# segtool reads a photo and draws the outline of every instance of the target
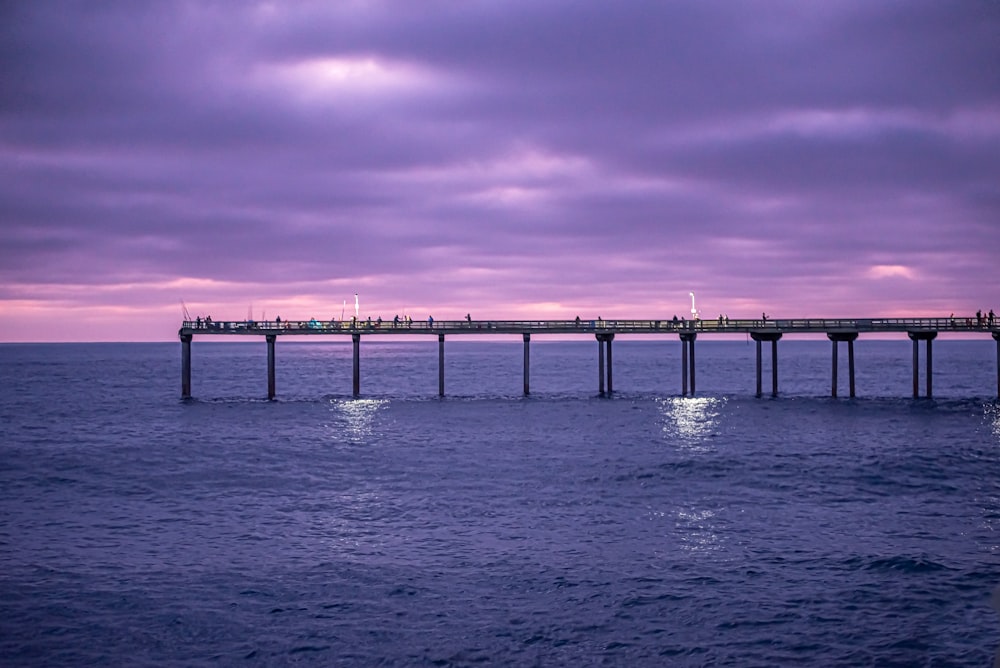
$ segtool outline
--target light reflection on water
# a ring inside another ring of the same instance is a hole
[[[1000,534],[1000,496],[991,494],[979,499],[981,504],[982,524],[992,535]],[[985,405],[984,414],[996,443],[1000,445],[1000,402]],[[1000,536],[987,547],[991,554],[1000,554]],[[1000,600],[1000,586],[994,593],[994,602],[995,608]],[[1000,649],[996,654],[1000,658]],[[1000,607],[996,608],[1000,613]],[[1000,665],[999,659],[996,665]]]
[[[363,439],[372,435],[374,420],[377,413],[385,407],[388,401],[384,399],[353,399],[351,400],[331,400],[331,408],[336,418],[330,427],[334,432],[333,436],[338,438]]]
[[[698,554],[707,554],[725,549],[720,526],[719,509],[704,508],[688,505],[688,506],[664,510],[650,511],[649,515],[653,520],[670,522],[674,525],[667,531],[678,540],[680,549],[688,552]]]
[[[987,420],[989,420],[991,428],[991,432],[998,442],[1000,444],[1000,403],[995,403],[991,404],[987,404],[985,410]]]
[[[374,529],[370,529],[385,511],[383,498],[372,488],[365,487],[360,489],[351,489],[329,495],[325,500],[329,508],[329,512],[311,514],[313,535],[334,555],[354,553],[370,554],[379,551],[383,546],[384,541]]]
[[[704,439],[715,434],[718,427],[718,418],[726,403],[726,398],[700,397],[685,397],[662,400],[661,405],[665,419],[662,429],[665,436],[678,438],[671,439],[678,447],[694,451],[706,451],[710,449]]]
[[[717,510],[704,508],[700,509],[691,507],[676,509],[675,514],[675,523],[681,543],[682,549],[692,552],[701,553],[719,550],[722,546],[716,520]]]
[[[662,415],[661,431],[666,442],[680,450],[692,453],[703,453],[713,451],[715,447],[711,440],[718,434],[720,413],[724,410],[726,399],[713,397],[684,397],[660,400]],[[670,517],[673,523],[673,532],[680,544],[681,549],[694,554],[706,554],[716,552],[724,548],[719,526],[718,509],[687,505],[681,507],[671,508],[657,514],[662,517]]]
[[[377,482],[366,478],[347,476],[353,483],[342,489],[332,484],[322,495],[313,498],[319,507],[329,508],[329,512],[316,513],[312,516],[312,534],[330,550],[331,558],[378,554],[383,548],[383,540],[374,528],[381,522],[388,509]],[[332,418],[326,426],[332,441],[351,444],[377,442],[378,414],[387,408],[389,401],[385,399],[356,398],[329,400]]]

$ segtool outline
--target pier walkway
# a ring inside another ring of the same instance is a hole
[[[395,318],[390,321],[322,321],[316,320],[230,321],[196,320],[183,322],[179,334],[182,345],[182,398],[191,398],[191,342],[195,336],[263,336],[267,344],[268,370],[268,399],[275,398],[275,343],[278,336],[351,336],[353,341],[353,395],[360,395],[360,344],[362,336],[437,336],[439,347],[439,395],[444,396],[444,345],[446,336],[461,335],[506,334],[521,335],[524,343],[524,394],[529,394],[530,346],[531,335],[593,335],[598,343],[599,394],[613,392],[612,343],[616,335],[678,335],[682,346],[681,395],[694,394],[696,385],[695,341],[699,335],[747,334],[756,342],[756,394],[762,396],[762,343],[770,343],[771,365],[771,395],[778,395],[778,342],[784,335],[823,334],[832,342],[831,393],[838,396],[839,343],[847,343],[849,396],[856,396],[855,380],[854,343],[862,333],[905,333],[913,341],[913,397],[920,396],[919,342],[925,342],[925,396],[932,397],[932,341],[942,332],[989,334],[997,343],[997,393],[1000,398],[1000,323],[995,319],[961,317],[929,318],[747,319],[730,320],[723,317],[709,320],[664,319],[660,320],[601,319],[545,320],[412,320]]]

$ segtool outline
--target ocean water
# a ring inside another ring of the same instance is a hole
[[[598,397],[596,342],[531,342],[531,397],[522,396],[522,342],[447,341],[446,398],[437,398],[437,341],[362,342],[361,398],[351,397],[351,343],[277,342],[277,401],[266,401],[265,343],[220,343],[196,338],[193,347],[193,400],[180,400],[180,344],[2,345],[0,357],[0,666],[259,666],[462,666],[466,665],[589,666],[988,666],[1000,642],[1000,617],[989,602],[1000,581],[1000,417],[996,397],[996,349],[993,340],[934,342],[934,399],[913,399],[909,340],[857,342],[857,399],[830,398],[830,343],[783,340],[779,345],[780,396],[755,398],[755,347],[740,341],[698,343],[697,396],[680,397],[680,344],[676,341],[614,341],[614,395]],[[841,395],[846,395],[846,348],[841,348]]]

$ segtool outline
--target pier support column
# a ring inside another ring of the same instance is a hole
[[[756,357],[756,397],[762,397],[762,346],[761,341],[755,339]]]
[[[613,393],[613,374],[612,351],[612,342],[615,334],[608,334],[606,339],[607,355],[607,388],[609,394]]]
[[[356,397],[360,395],[360,343],[361,335],[358,333],[352,333],[353,349],[353,396]]]
[[[179,336],[181,341],[182,371],[182,399],[191,399],[191,347],[192,335],[188,334],[183,334]],[[998,381],[1000,381],[1000,367],[998,367]],[[1000,343],[998,343],[998,352],[1000,352]]]
[[[777,342],[782,338],[782,333],[774,331],[758,331],[749,333],[756,344],[756,397],[762,396],[762,342],[767,341],[771,343],[771,358],[772,396],[777,396],[778,392],[778,367]]]
[[[439,371],[438,375],[439,387],[439,396],[441,397],[445,396],[444,374],[445,354],[445,349],[444,345],[445,341],[445,336],[442,332],[438,334],[439,352]]]
[[[778,392],[778,367],[777,344],[777,337],[771,341],[772,365],[771,369],[772,371],[772,396],[777,396]]]
[[[275,360],[275,347],[276,335],[266,335],[268,367],[268,400],[273,400],[276,395]]]
[[[695,393],[695,341],[697,334],[693,332],[679,334],[682,345],[682,396],[688,395],[688,386],[690,382],[690,393],[692,397]]]
[[[837,397],[838,389],[838,341],[831,339],[832,343],[832,383],[831,396],[835,398]]]
[[[827,332],[827,337],[832,341],[832,397],[838,397],[838,354],[839,342],[846,341],[848,345],[849,377],[849,397],[855,398],[855,374],[854,351],[854,342],[858,336],[858,332]]]
[[[926,380],[926,398],[932,398],[932,375],[933,371],[932,356],[932,339],[927,339],[926,344],[926,368],[925,372]]]
[[[848,341],[849,374],[849,395],[852,399],[856,396],[855,385],[855,368],[854,345],[854,339]]]
[[[999,401],[1000,399],[1000,331],[994,331],[991,336],[996,340],[997,350],[997,395]]]
[[[604,360],[604,349],[603,342],[601,339],[601,335],[597,335],[598,349],[599,390],[599,393],[602,397],[605,393],[605,383]]]
[[[523,392],[525,396],[530,394],[529,382],[530,372],[530,333],[524,331],[523,336],[523,342],[524,346],[523,351]]]
[[[614,338],[614,333],[600,333],[595,335],[598,342],[599,354],[598,358],[599,374],[599,393],[603,396],[605,393],[605,380],[607,384],[607,394],[613,393],[612,350],[612,342]],[[605,375],[605,346],[607,354],[607,371]]]
[[[910,331],[906,333],[913,343],[913,394],[914,398],[919,398],[919,341],[926,341],[926,367],[925,371],[926,389],[926,398],[932,398],[932,342],[937,336],[937,331],[920,330],[918,331]]]

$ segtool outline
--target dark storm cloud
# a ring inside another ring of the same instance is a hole
[[[83,284],[121,305],[172,302],[178,289],[206,305],[244,299],[336,301],[362,287],[390,302],[429,305],[476,300],[511,310],[542,301],[580,309],[630,296],[625,305],[647,310],[683,301],[690,288],[738,308],[763,302],[818,312],[861,304],[869,311],[899,296],[910,310],[979,307],[995,296],[995,288],[976,279],[993,272],[1000,247],[1000,4],[989,0],[930,2],[624,2],[386,3],[74,2],[6,3],[0,11],[0,298],[44,303],[65,288],[59,303],[72,303]]]

